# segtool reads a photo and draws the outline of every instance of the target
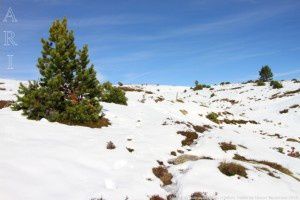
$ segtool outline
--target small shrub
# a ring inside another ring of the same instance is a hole
[[[273,89],[278,89],[283,88],[283,85],[278,81],[271,81],[270,84],[271,87],[272,85]]]
[[[197,81],[195,81],[195,85],[194,88],[192,88],[194,91],[201,90],[204,88],[211,88],[211,86],[209,85],[203,84],[199,84],[199,82]]]
[[[264,81],[260,80],[259,81],[258,80],[256,84],[258,85],[256,86],[265,86],[266,85]]]
[[[217,113],[212,112],[210,113],[205,117],[211,121],[216,123],[219,124],[218,115]]]
[[[231,83],[229,82],[221,82],[220,85],[229,85]]]
[[[204,87],[200,84],[196,85],[193,89],[195,91],[202,90],[203,88]]]
[[[221,149],[226,152],[227,151],[232,150],[236,150],[236,145],[232,144],[231,142],[229,143],[223,142],[219,144]]]
[[[113,142],[109,141],[107,144],[106,148],[111,150],[116,148],[116,147]]]
[[[152,170],[153,174],[163,182],[164,186],[167,185],[173,184],[172,183],[172,178],[173,178],[172,174],[168,172],[168,171],[165,167],[161,166],[154,168],[152,168]]]
[[[166,200],[158,195],[153,195],[155,196],[151,196],[150,199],[151,200]]]
[[[122,82],[118,82],[118,86],[122,87],[123,85],[123,83]]]
[[[263,66],[259,72],[260,78],[258,79],[264,82],[271,81],[273,77],[273,74],[271,69],[268,65],[264,65],[266,66]]]
[[[8,107],[14,102],[10,101],[0,100],[0,109],[7,107]]]
[[[222,164],[221,162],[218,168],[222,173],[228,176],[232,176],[237,175],[247,178],[246,168],[239,164],[231,162],[231,163],[222,162]]]
[[[114,87],[110,82],[106,82],[102,84],[103,90],[101,97],[101,100],[108,103],[112,103],[124,105],[127,105],[127,99],[125,95],[125,92],[121,89],[117,87]]]

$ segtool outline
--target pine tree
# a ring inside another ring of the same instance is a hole
[[[259,73],[260,77],[259,81],[260,80],[264,82],[271,81],[273,78],[273,74],[271,68],[267,65],[266,65],[262,67]]]
[[[16,103],[12,106],[16,110],[20,110],[31,119],[37,119],[45,118],[51,121],[56,121],[71,124],[90,124],[99,120],[102,107],[100,106],[99,101],[101,93],[101,86],[96,77],[96,72],[93,65],[89,66],[88,47],[84,46],[82,50],[78,50],[75,44],[73,31],[69,31],[67,25],[67,19],[54,21],[49,31],[49,39],[42,39],[42,55],[38,60],[37,66],[41,76],[40,80],[30,83],[28,87],[21,85],[19,89],[19,94]]]

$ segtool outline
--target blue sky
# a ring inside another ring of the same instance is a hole
[[[41,50],[40,38],[48,36],[48,29],[52,21],[57,18],[68,17],[70,28],[75,31],[76,42],[80,48],[84,44],[89,44],[91,62],[95,65],[100,78],[114,82],[120,81],[126,83],[153,83],[179,85],[192,85],[196,79],[202,83],[217,83],[223,81],[238,82],[256,78],[260,67],[266,64],[271,66],[277,79],[283,79],[300,78],[300,2],[296,0],[154,0],[113,0],[107,1],[93,0],[1,0],[0,5],[1,28],[0,63],[0,77],[28,80],[39,78],[36,68],[36,62]],[[19,45],[15,47],[4,47],[4,31],[8,30],[14,31],[16,35],[15,41]],[[14,10],[18,23],[3,23],[2,21],[9,7]],[[6,70],[8,54],[13,54],[13,70]]]

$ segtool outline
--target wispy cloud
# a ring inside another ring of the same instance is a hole
[[[300,67],[298,67],[299,69],[288,71],[287,72],[275,73],[274,77],[283,77],[291,75],[300,74]]]
[[[218,20],[212,21],[211,22],[195,24],[187,26],[162,31],[155,34],[147,35],[120,35],[110,36],[106,39],[112,38],[110,39],[123,40],[137,40],[144,41],[159,40],[177,37],[184,36],[184,37],[202,34],[205,33],[219,32],[225,30],[235,29],[239,29],[243,27],[255,24],[276,16],[284,13],[296,7],[296,5],[287,5],[283,6],[277,6],[265,8],[265,7],[259,10],[251,11],[244,13],[228,16],[226,16]]]

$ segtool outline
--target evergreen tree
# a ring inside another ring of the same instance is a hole
[[[264,82],[271,81],[273,78],[273,74],[270,67],[267,65],[266,65],[262,67],[259,73],[260,77],[259,81],[260,80]]]
[[[82,50],[77,50],[74,40],[74,35],[73,31],[69,31],[67,25],[67,19],[54,21],[50,29],[48,39],[42,39],[42,55],[38,60],[37,66],[41,75],[40,81],[30,82],[28,87],[21,85],[19,89],[19,94],[16,103],[12,106],[16,110],[20,110],[31,119],[38,119],[45,118],[51,121],[57,121],[72,124],[84,124],[98,121],[99,120],[102,107],[100,106],[99,101],[101,93],[101,86],[96,77],[96,72],[93,65],[89,66],[88,47],[84,46]]]

